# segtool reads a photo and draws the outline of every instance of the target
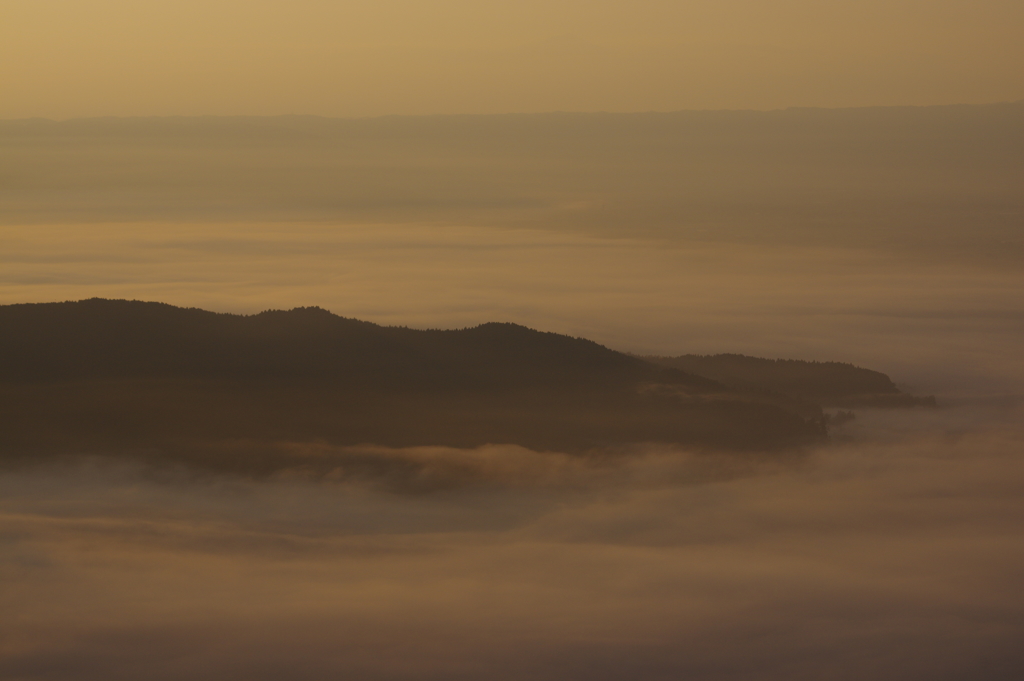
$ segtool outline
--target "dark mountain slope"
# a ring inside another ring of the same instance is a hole
[[[69,303],[0,306],[0,455],[9,461],[65,453],[131,453],[239,472],[269,472],[294,465],[289,443],[476,446],[488,443],[515,443],[532,448],[580,452],[642,441],[674,442],[704,448],[771,450],[801,445],[825,437],[821,419],[802,416],[761,397],[729,389],[714,381],[615,352],[593,342],[507,324],[485,324],[474,328],[448,331],[383,327],[308,308],[241,316],[178,308],[163,304],[95,299]]]
[[[0,306],[0,355],[9,359],[0,364],[0,380],[13,381],[131,378],[223,379],[261,381],[292,380],[326,382],[341,388],[385,388],[389,390],[504,389],[543,386],[582,387],[629,384],[644,381],[678,384],[707,391],[723,388],[715,382],[672,369],[664,369],[585,340],[508,324],[491,323],[463,330],[417,330],[379,325],[338,316],[318,308],[302,308],[243,316],[180,308],[160,303],[95,299],[77,302]]]

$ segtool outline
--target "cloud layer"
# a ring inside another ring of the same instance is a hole
[[[318,678],[336,675],[373,679],[509,678],[896,679],[1018,678],[1024,663],[1018,644],[1024,629],[1019,583],[1024,562],[1024,518],[1018,501],[1024,489],[1019,405],[997,409],[955,408],[940,417],[924,412],[859,415],[833,446],[784,462],[649,449],[624,459],[595,461],[513,448],[388,450],[370,447],[361,454],[404,464],[397,485],[386,465],[375,474],[313,481],[300,472],[263,482],[197,476],[181,471],[124,468],[100,461],[43,469],[10,470],[0,475],[3,579],[0,676],[25,679]]]

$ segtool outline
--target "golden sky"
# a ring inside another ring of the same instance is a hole
[[[434,0],[174,0],[89,0],[0,0],[0,118],[153,115],[243,114],[264,115],[295,113],[341,116],[400,114],[527,112],[559,110],[608,111],[971,103],[1018,100],[1024,97],[1023,3],[1018,0],[726,0],[691,2],[679,0]]]

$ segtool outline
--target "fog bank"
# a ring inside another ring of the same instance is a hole
[[[337,674],[367,678],[624,678],[904,679],[1017,678],[1024,664],[1018,645],[1024,630],[1019,584],[1024,563],[1020,405],[959,407],[935,412],[862,413],[827,446],[804,457],[770,461],[649,449],[612,463],[513,448],[376,450],[376,455],[418,462],[424,475],[447,484],[397,487],[378,477],[311,481],[299,471],[265,483],[95,462],[5,471],[0,477],[3,547],[0,571],[4,617],[0,628],[0,676],[29,679],[314,678]]]

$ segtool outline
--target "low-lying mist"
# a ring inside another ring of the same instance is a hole
[[[626,456],[585,457],[496,445],[476,449],[356,447],[281,443],[299,458],[347,461],[324,475],[301,465],[263,481],[94,458],[7,469],[0,476],[3,551],[0,555],[0,677],[16,679],[324,678],[407,679],[513,678],[1018,679],[1024,621],[1019,585],[1024,564],[1024,460],[1021,404],[1008,400],[924,410],[866,411],[833,432],[833,443],[790,457],[695,453],[667,447],[638,446]]]

